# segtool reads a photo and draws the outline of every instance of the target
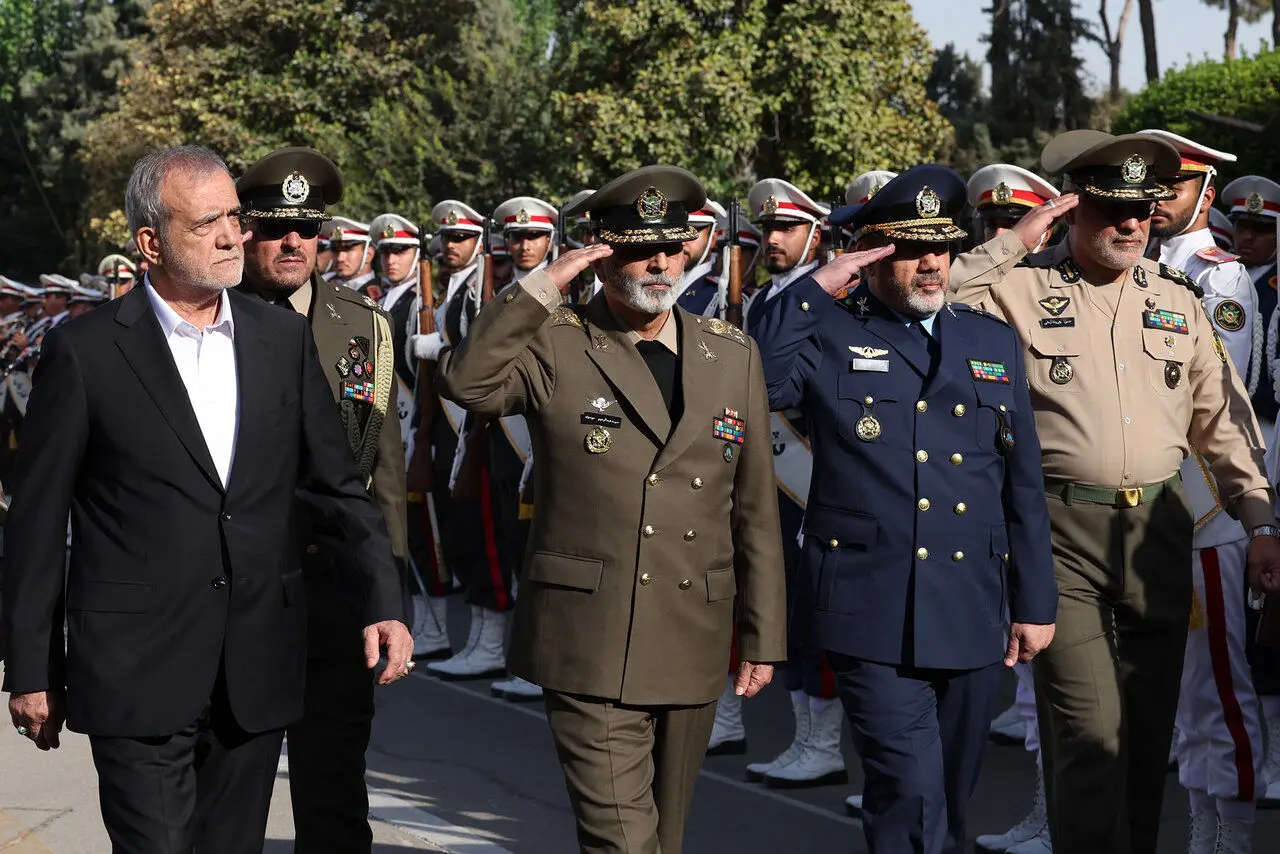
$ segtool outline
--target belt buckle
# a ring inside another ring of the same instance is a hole
[[[1117,494],[1118,499],[1117,504],[1124,507],[1135,507],[1140,505],[1145,488],[1139,487],[1137,488],[1128,488],[1119,490]]]

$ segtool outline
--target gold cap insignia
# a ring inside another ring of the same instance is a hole
[[[774,196],[770,195],[765,201],[762,208],[762,213],[767,216],[773,216],[777,211],[779,206],[778,201]]]
[[[306,178],[299,172],[295,171],[284,180],[281,186],[281,191],[285,202],[292,205],[298,205],[305,202],[310,193],[310,185]]]
[[[665,217],[668,211],[668,201],[665,195],[654,186],[650,186],[639,196],[636,202],[636,210],[641,219],[648,221],[661,219]]]
[[[528,224],[530,220],[530,215],[524,208],[520,208],[515,216],[515,221],[517,224],[524,225]]]
[[[344,238],[344,229],[337,227],[332,230],[330,237],[330,242],[342,242]]]
[[[941,200],[937,194],[929,187],[925,185],[917,195],[915,201],[917,211],[920,217],[926,219],[936,217],[941,211]]]
[[[450,226],[455,226],[458,224],[459,218],[456,211],[450,210],[445,217],[445,225]]]
[[[1245,205],[1248,212],[1255,214],[1261,213],[1264,210],[1265,204],[1261,194],[1257,192],[1253,192],[1247,197]]]
[[[385,239],[390,239],[396,237],[396,230],[393,224],[389,223],[384,226],[382,233],[382,237]]]
[[[1143,159],[1138,155],[1134,154],[1125,160],[1121,167],[1121,176],[1123,181],[1128,184],[1138,184],[1145,180],[1147,173],[1147,165]]]
[[[1007,204],[1012,200],[1013,195],[1011,188],[1004,182],[999,182],[993,190],[993,199],[996,204]]]
[[[884,184],[876,184],[871,187],[867,193],[866,197],[868,201],[872,198],[883,188]]]

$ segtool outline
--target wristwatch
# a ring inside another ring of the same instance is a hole
[[[1250,539],[1262,536],[1280,537],[1280,528],[1275,525],[1260,525],[1250,529]]]

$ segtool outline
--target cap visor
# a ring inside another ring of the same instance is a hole
[[[597,237],[605,243],[621,245],[653,245],[693,240],[698,236],[696,227],[687,226],[656,226],[651,228],[629,229],[620,232],[601,228],[596,231]]]
[[[1078,191],[1098,198],[1128,201],[1164,201],[1176,198],[1176,193],[1163,185],[1155,184],[1148,186],[1129,186],[1113,188],[1102,188],[1095,185],[1086,183],[1078,187]]]

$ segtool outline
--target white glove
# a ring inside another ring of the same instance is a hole
[[[440,353],[444,346],[444,340],[439,331],[424,335],[417,334],[409,336],[409,349],[412,358],[420,360],[437,361]]]

